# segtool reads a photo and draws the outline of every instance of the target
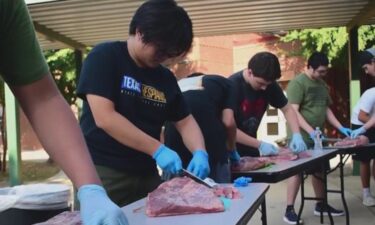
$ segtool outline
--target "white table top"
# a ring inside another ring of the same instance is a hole
[[[232,176],[236,177],[241,176],[249,176],[253,178],[255,182],[260,182],[273,183],[278,182],[285,179],[289,177],[300,173],[313,166],[316,167],[320,165],[329,159],[334,157],[338,153],[339,149],[330,149],[328,150],[311,150],[307,151],[311,154],[311,157],[298,159],[293,161],[282,161],[276,164],[263,168],[257,170],[232,172]]]
[[[272,173],[282,171],[301,165],[313,160],[324,157],[331,154],[331,156],[334,152],[338,152],[338,149],[331,149],[329,150],[308,150],[308,153],[311,154],[311,157],[298,159],[299,160],[289,161],[281,161],[280,163],[274,164],[271,166],[253,171],[250,172],[254,173],[265,173],[263,172]]]
[[[160,217],[148,217],[145,213],[145,198],[130,204],[122,208],[128,219],[130,225],[236,225],[246,214],[255,212],[249,209],[259,208],[261,203],[260,198],[264,196],[269,187],[269,184],[259,183],[251,183],[246,187],[238,187],[238,189],[241,193],[242,197],[241,199],[236,199],[231,201],[231,205],[229,209],[223,212],[214,213],[183,215]]]

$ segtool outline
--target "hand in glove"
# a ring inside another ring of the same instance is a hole
[[[340,127],[339,130],[341,133],[347,137],[350,137],[352,132],[353,131],[349,128],[344,127]]]
[[[259,147],[259,151],[261,156],[277,155],[279,151],[277,147],[269,143],[268,143],[261,141],[261,143]]]
[[[89,185],[84,185],[79,188],[77,195],[80,202],[80,209],[81,219],[84,225],[127,225],[129,224],[125,215],[121,209],[109,199],[103,187],[95,184],[87,184]]]
[[[182,163],[180,158],[176,152],[167,147],[163,144],[161,144],[158,149],[154,152],[153,157],[156,161],[157,165],[164,171],[168,173],[175,174],[179,173],[182,169]]]
[[[366,128],[365,130],[364,126],[361,127],[357,129],[353,130],[350,136],[352,138],[356,138],[360,135],[366,132]]]
[[[240,160],[240,156],[236,149],[235,149],[229,152],[229,158],[231,163],[234,164],[238,163]]]
[[[307,148],[307,147],[300,133],[293,133],[292,138],[289,144],[289,148],[296,154],[306,150]]]
[[[210,169],[208,161],[208,155],[206,151],[202,150],[195,150],[193,153],[193,157],[188,166],[187,169],[189,171],[195,175],[201,178],[201,179],[205,179],[209,174],[210,173]]]

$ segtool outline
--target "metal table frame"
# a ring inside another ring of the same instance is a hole
[[[323,149],[336,149],[338,150],[337,154],[339,155],[340,159],[338,164],[330,170],[329,169],[328,174],[338,169],[339,169],[340,185],[339,189],[334,190],[330,189],[326,190],[330,193],[337,193],[341,195],[341,198],[343,203],[346,219],[346,225],[350,225],[350,219],[349,210],[346,201],[344,190],[345,190],[344,181],[344,168],[345,164],[348,160],[352,154],[354,154],[358,151],[364,152],[367,151],[371,151],[374,147],[375,149],[375,143],[372,143],[367,145],[361,146],[338,147],[326,147]]]
[[[321,200],[323,200],[323,205],[328,205],[328,199],[327,195],[328,191],[327,184],[327,175],[329,171],[325,167],[325,162],[326,162],[335,157],[339,150],[337,149],[332,149],[328,150],[314,150],[310,151],[313,157],[309,158],[300,159],[295,161],[286,161],[282,163],[274,165],[271,167],[264,168],[253,171],[239,172],[232,172],[232,180],[238,177],[245,176],[252,177],[254,183],[255,182],[276,183],[292,176],[300,174],[301,178],[301,205],[299,210],[297,224],[299,223],[299,219],[302,213],[305,200],[316,200],[318,198],[306,197],[304,191],[304,186],[305,174],[304,172],[316,167],[317,165],[321,164],[323,173],[323,181],[325,192],[325,198]],[[334,224],[332,216],[329,212],[329,216],[330,224]],[[320,219],[323,224],[323,216],[321,215]]]

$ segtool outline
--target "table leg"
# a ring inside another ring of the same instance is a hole
[[[344,207],[346,219],[346,224],[348,225],[350,224],[350,220],[348,207],[346,201],[344,191],[344,166],[345,164],[344,159],[344,155],[342,154],[340,154],[340,188],[341,196]]]
[[[262,215],[261,214],[262,225],[267,225],[267,221],[266,206],[266,199],[264,196],[264,198],[261,205],[261,213]]]
[[[304,192],[304,174],[302,173],[300,173],[301,185],[300,184],[301,194],[301,202],[300,207],[298,212],[297,221],[297,225],[299,225],[300,220],[302,213],[303,210],[305,197]]]
[[[322,166],[322,172],[323,176],[322,180],[324,185],[324,192],[323,207],[326,207],[328,214],[330,222],[331,225],[335,224],[334,223],[330,210],[328,210],[328,191],[327,176],[328,168],[325,168],[325,163],[323,163]],[[323,217],[321,213],[321,223],[323,223]]]

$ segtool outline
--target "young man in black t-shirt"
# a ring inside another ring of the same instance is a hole
[[[233,81],[234,86],[237,91],[237,107],[236,111],[237,135],[237,150],[241,156],[257,156],[278,155],[278,148],[273,144],[257,140],[257,131],[264,113],[269,105],[281,109],[293,133],[289,146],[296,153],[306,150],[306,146],[300,134],[299,126],[296,114],[288,101],[279,85],[275,81],[281,77],[280,63],[274,54],[267,52],[261,52],[254,55],[249,61],[248,68],[238,72],[228,78]]]
[[[81,126],[97,171],[111,199],[122,206],[141,198],[158,186],[161,182],[156,165],[166,172],[176,174],[183,168],[180,158],[176,152],[160,143],[159,139],[162,125],[167,121],[173,121],[193,155],[187,169],[199,177],[204,178],[209,174],[208,156],[206,152],[203,137],[198,125],[192,116],[184,100],[173,73],[160,64],[186,55],[191,47],[193,35],[191,21],[187,13],[172,0],[150,0],[141,5],[132,19],[129,31],[129,39],[125,42],[108,42],[97,45],[90,53],[84,63],[78,87],[78,95],[84,100]]]
[[[202,131],[207,149],[211,171],[209,177],[220,183],[231,183],[228,156],[230,157],[231,161],[235,163],[239,160],[239,156],[235,148],[235,144],[236,126],[234,116],[236,94],[231,81],[223,77],[217,75],[213,75],[193,74],[187,78],[181,79],[178,83],[183,95]],[[181,157],[183,165],[187,165],[191,158],[191,154],[185,146],[181,137],[173,124],[168,123],[165,128],[165,144],[177,150]]]

